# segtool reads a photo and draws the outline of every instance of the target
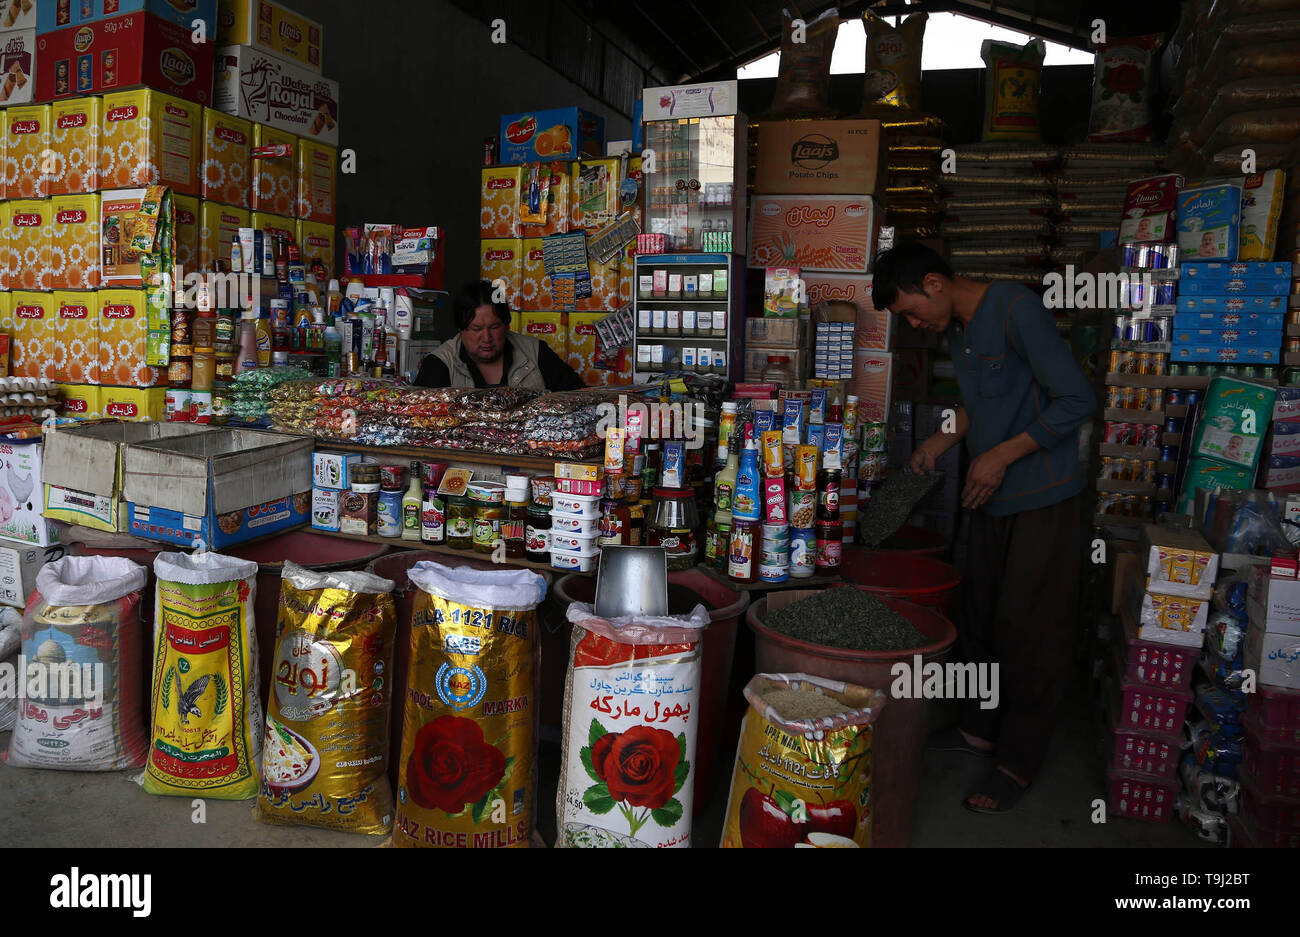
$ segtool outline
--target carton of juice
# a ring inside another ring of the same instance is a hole
[[[521,239],[482,239],[480,243],[480,277],[495,284],[499,280],[503,281],[506,291],[505,301],[513,310],[522,306],[522,291],[524,243]]]
[[[492,238],[516,238],[521,236],[520,208],[525,176],[525,166],[494,166],[481,169],[480,212],[480,237],[485,239]]]
[[[290,148],[287,156],[269,156],[253,159],[253,183],[252,206],[254,210],[285,216],[293,215],[296,198],[296,186],[297,158],[294,153],[298,139],[294,134],[256,123],[253,134],[254,148],[286,145]]]
[[[51,105],[50,153],[48,187],[50,196],[96,192],[99,188],[100,138],[102,123],[102,98],[87,96],[58,101]]]
[[[8,232],[10,247],[10,289],[50,290],[52,277],[51,262],[52,212],[50,199],[24,199],[10,202]]]
[[[88,290],[102,286],[100,240],[101,196],[97,193],[57,195],[51,199],[51,288],[57,290]]]
[[[99,292],[92,290],[77,291],[59,290],[53,294],[55,311],[52,336],[54,381],[77,385],[97,385],[100,381],[99,346]]]
[[[51,106],[47,104],[9,108],[6,112],[7,116],[5,166],[5,183],[7,198],[43,198],[48,195],[47,150],[50,145]]]
[[[45,378],[53,379],[55,375],[54,357],[52,353],[54,333],[54,302],[53,293],[17,290],[12,293],[11,301],[13,328],[11,370],[11,375],[16,377]]]
[[[198,166],[201,155],[202,105],[153,90],[140,89],[105,95],[103,99],[103,118],[100,143],[100,186],[104,189],[135,187],[156,184],[169,186],[174,193],[195,195],[199,193]]]
[[[245,209],[251,207],[251,154],[253,135],[253,125],[251,121],[204,106],[203,113],[201,185],[201,197]]]
[[[297,178],[295,212],[297,218],[320,223],[333,224],[336,216],[336,179],[338,167],[338,152],[336,148],[309,138],[297,138]]]
[[[232,207],[215,201],[204,200],[200,203],[199,216],[199,248],[198,269],[204,272],[229,272],[232,242],[241,227],[250,228],[250,213],[245,209]]]
[[[146,365],[148,334],[148,309],[145,289],[106,289],[99,292],[99,353],[100,379],[102,384],[123,387],[152,387],[161,383],[164,376],[164,370]]]

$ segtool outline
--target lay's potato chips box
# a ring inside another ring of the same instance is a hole
[[[48,188],[50,196],[68,194],[91,193],[99,189],[100,138],[102,130],[102,98],[85,96],[55,102],[51,107],[50,155]]]

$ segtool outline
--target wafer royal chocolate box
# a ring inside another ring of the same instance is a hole
[[[37,41],[35,30],[26,29],[0,34],[0,106],[7,106],[31,103],[35,96],[35,50]]]
[[[339,144],[339,87],[337,82],[327,79],[299,64],[245,45],[229,45],[217,50],[213,92],[213,106],[221,111],[334,146]]]

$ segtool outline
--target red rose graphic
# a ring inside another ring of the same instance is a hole
[[[457,813],[467,805],[478,802],[501,781],[505,771],[506,758],[500,750],[486,743],[479,725],[471,719],[449,715],[440,717],[419,729],[406,770],[406,782],[411,798],[421,807]]]
[[[1117,94],[1126,95],[1132,95],[1142,91],[1142,70],[1136,65],[1126,64],[1110,68],[1104,82],[1105,86]]]
[[[679,742],[669,731],[645,726],[636,726],[622,733],[611,733],[601,736],[592,746],[592,764],[597,775],[605,782],[614,801],[625,801],[632,806],[656,809],[664,806],[672,797],[675,785],[675,772],[680,756]]]

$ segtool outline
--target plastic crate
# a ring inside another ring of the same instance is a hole
[[[1300,797],[1300,745],[1290,745],[1270,741],[1262,736],[1258,720],[1249,712],[1241,719],[1245,735],[1243,766],[1250,774],[1260,794],[1288,797]]]
[[[1291,798],[1261,793],[1255,778],[1249,771],[1243,770],[1238,773],[1242,788],[1241,811],[1244,819],[1263,846],[1271,845],[1267,841],[1277,834],[1288,834],[1300,842],[1300,798]]]
[[[1159,642],[1141,640],[1130,626],[1131,622],[1126,618],[1122,627],[1124,639],[1122,680],[1127,683],[1171,689],[1189,689],[1200,648],[1190,648]]]
[[[1116,697],[1111,703],[1116,716],[1116,728],[1128,731],[1136,731],[1168,737],[1176,740],[1180,739],[1187,710],[1193,699],[1190,691],[1165,688],[1160,689],[1124,681],[1118,684],[1115,691]]]
[[[1113,751],[1111,765],[1114,770],[1139,772],[1163,779],[1176,779],[1178,762],[1182,751],[1180,742],[1167,736],[1114,727],[1113,732]]]
[[[1265,741],[1292,745],[1300,744],[1300,690],[1289,690],[1260,684],[1254,694],[1247,694],[1247,712],[1256,718],[1259,737]]]
[[[1108,773],[1109,786],[1108,812],[1113,815],[1147,822],[1166,823],[1172,818],[1179,786],[1176,780],[1169,780],[1138,773],[1111,769]]]

